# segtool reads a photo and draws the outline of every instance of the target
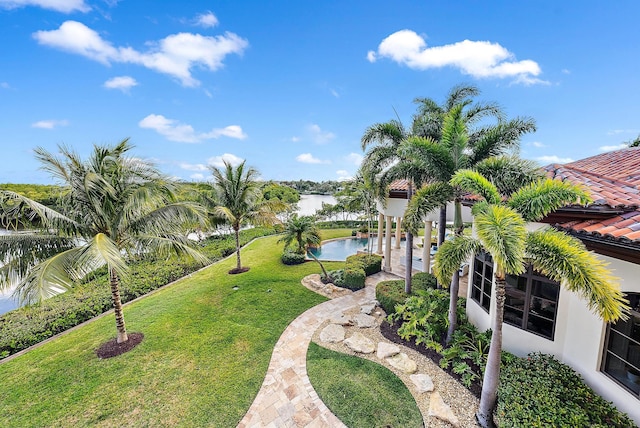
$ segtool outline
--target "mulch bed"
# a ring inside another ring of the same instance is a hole
[[[380,324],[380,331],[383,336],[391,342],[403,345],[419,352],[432,360],[438,366],[442,356],[435,351],[427,348],[423,345],[416,344],[414,339],[407,341],[403,339],[398,335],[397,331],[400,326],[400,323],[389,324],[386,320]],[[474,382],[469,389],[471,393],[480,399],[482,388],[480,382]],[[461,383],[461,375],[457,374],[452,371],[452,367],[443,370],[456,380]]]
[[[250,270],[250,268],[248,267],[243,267],[239,269],[237,268],[235,268],[227,272],[230,274],[237,274],[244,273]]]
[[[103,359],[114,357],[120,355],[129,351],[138,345],[142,341],[144,337],[144,333],[128,333],[128,341],[121,343],[117,343],[116,337],[102,344],[96,351],[98,358]]]

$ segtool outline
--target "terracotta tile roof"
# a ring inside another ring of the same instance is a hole
[[[409,187],[409,181],[404,179],[400,180],[396,180],[390,184],[389,190],[392,191],[407,191]]]
[[[583,159],[566,164],[565,167],[576,168],[586,170],[599,175],[626,182],[635,187],[640,187],[640,147],[633,147],[605,153]]]
[[[575,232],[578,236],[583,235],[607,238],[625,242],[631,242],[640,243],[640,210],[637,210],[613,217],[603,221],[596,220],[572,221],[554,225],[559,228],[568,231]]]
[[[589,189],[593,200],[592,206],[596,206],[632,210],[640,206],[640,189],[632,184],[621,180],[603,175],[595,172],[590,168],[587,170],[568,164],[553,164],[545,167],[548,177],[562,180],[566,180],[583,185]]]

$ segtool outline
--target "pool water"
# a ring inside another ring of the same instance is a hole
[[[333,240],[323,243],[321,247],[316,249],[311,249],[308,251],[320,260],[335,261],[344,261],[348,256],[356,254],[359,251],[367,251],[368,238],[348,238],[344,239]],[[373,252],[375,252],[377,248],[377,239],[373,238]],[[402,240],[401,245],[404,249],[404,240]],[[395,236],[392,240],[392,246],[395,241]]]

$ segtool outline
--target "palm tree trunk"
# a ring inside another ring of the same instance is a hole
[[[445,204],[440,208],[439,213],[438,228],[437,249],[441,246],[445,239],[446,229],[446,224],[447,208]],[[437,289],[442,289],[443,286],[438,280],[437,285]]]
[[[459,289],[460,275],[459,269],[454,274],[450,287],[450,302],[448,318],[449,318],[449,323],[445,345],[450,345],[454,333],[457,326],[457,306]],[[454,230],[456,236],[462,236],[464,232],[464,225],[462,221],[462,212],[460,200],[456,200],[454,205],[455,209],[454,214]]]
[[[117,334],[117,343],[122,343],[128,341],[128,337],[125,324],[123,313],[119,287],[119,277],[113,269],[110,269],[110,284],[112,296],[112,300],[113,304],[116,322]]]
[[[492,336],[484,375],[480,402],[478,411],[476,415],[479,424],[485,428],[490,428],[494,427],[493,418],[493,411],[496,403],[500,372],[502,341],[502,328],[504,313],[505,291],[505,278],[500,279],[496,277],[496,312],[492,324]]]
[[[407,229],[406,240],[406,246],[405,257],[406,261],[405,284],[405,294],[411,294],[412,282],[412,276],[413,254],[413,236],[411,232]],[[412,180],[409,182],[407,198],[409,203],[412,197]]]
[[[239,227],[238,229],[234,228],[235,235],[236,249],[237,268],[238,272],[241,268],[240,244],[239,233]]]
[[[332,281],[332,279],[328,274],[325,268],[321,262],[320,261],[313,253],[309,251],[308,253],[320,266],[324,276],[328,281]]]

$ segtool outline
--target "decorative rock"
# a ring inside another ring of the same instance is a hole
[[[357,326],[361,328],[368,328],[372,327],[376,325],[376,318],[362,313],[355,316],[354,320]]]
[[[385,359],[389,364],[395,368],[403,372],[408,374],[415,373],[417,369],[417,364],[412,360],[404,353],[400,353],[393,356]]]
[[[433,392],[430,398],[430,402],[428,414],[446,422],[457,428],[460,426],[460,422],[449,406],[445,403],[442,398],[438,392]]]
[[[369,303],[361,305],[361,312],[364,314],[370,315],[374,309],[375,309],[376,305],[374,302],[370,302],[372,303]]]
[[[356,352],[367,354],[374,352],[375,348],[374,342],[360,333],[356,331],[352,336],[344,340],[345,345],[351,349]]]
[[[329,324],[321,331],[320,336],[320,340],[323,342],[328,342],[335,343],[343,341],[345,338],[345,329],[341,325],[335,324]]]
[[[410,376],[411,381],[415,384],[417,390],[421,393],[434,391],[434,385],[431,377],[425,374],[414,374]]]
[[[349,317],[348,317],[343,314],[338,315],[340,316],[333,316],[330,321],[330,323],[344,326],[347,325],[351,325],[351,321]]]
[[[377,349],[377,356],[379,359],[383,359],[394,356],[400,352],[400,348],[396,345],[384,342],[379,342]]]

